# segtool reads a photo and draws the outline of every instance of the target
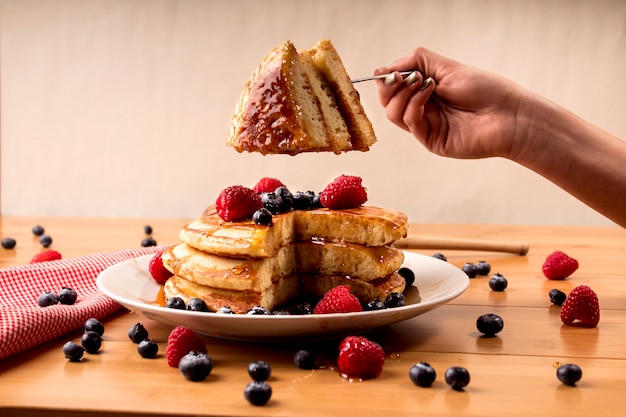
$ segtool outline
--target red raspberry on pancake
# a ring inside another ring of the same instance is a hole
[[[367,191],[362,185],[362,178],[355,176],[341,175],[325,187],[320,196],[320,201],[323,206],[334,210],[349,209],[359,207],[367,201]]]
[[[267,192],[273,192],[279,187],[284,187],[285,185],[278,179],[270,177],[262,177],[252,189],[259,194]]]
[[[245,220],[251,218],[253,213],[257,210],[263,207],[259,194],[252,189],[239,185],[235,185],[226,188],[220,192],[215,204],[217,213],[222,219],[229,222],[233,222]]]

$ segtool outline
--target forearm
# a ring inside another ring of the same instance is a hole
[[[510,158],[540,174],[594,209],[623,227],[626,227],[626,143],[566,110],[547,100],[531,94],[526,109],[519,112],[518,130],[515,148],[511,150]]]

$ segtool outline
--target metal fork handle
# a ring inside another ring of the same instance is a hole
[[[390,74],[384,74],[373,76],[359,78],[351,80],[352,83],[356,83],[373,80],[385,78],[393,73],[388,73]],[[416,71],[417,70],[412,70],[410,71],[401,71],[400,73],[404,79],[405,76],[406,77],[412,73]]]

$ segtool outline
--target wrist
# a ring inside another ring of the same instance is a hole
[[[568,148],[567,143],[572,137],[569,132],[573,122],[571,113],[547,99],[527,90],[522,90],[515,112],[515,127],[509,152],[505,157],[531,169],[536,170],[547,163],[546,159],[558,158],[557,151],[561,152]]]

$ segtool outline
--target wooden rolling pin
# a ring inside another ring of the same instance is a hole
[[[484,240],[456,238],[421,236],[409,236],[395,242],[393,246],[399,249],[434,249],[486,251],[510,253],[520,255],[526,255],[529,249],[528,243],[522,242],[482,241]]]

